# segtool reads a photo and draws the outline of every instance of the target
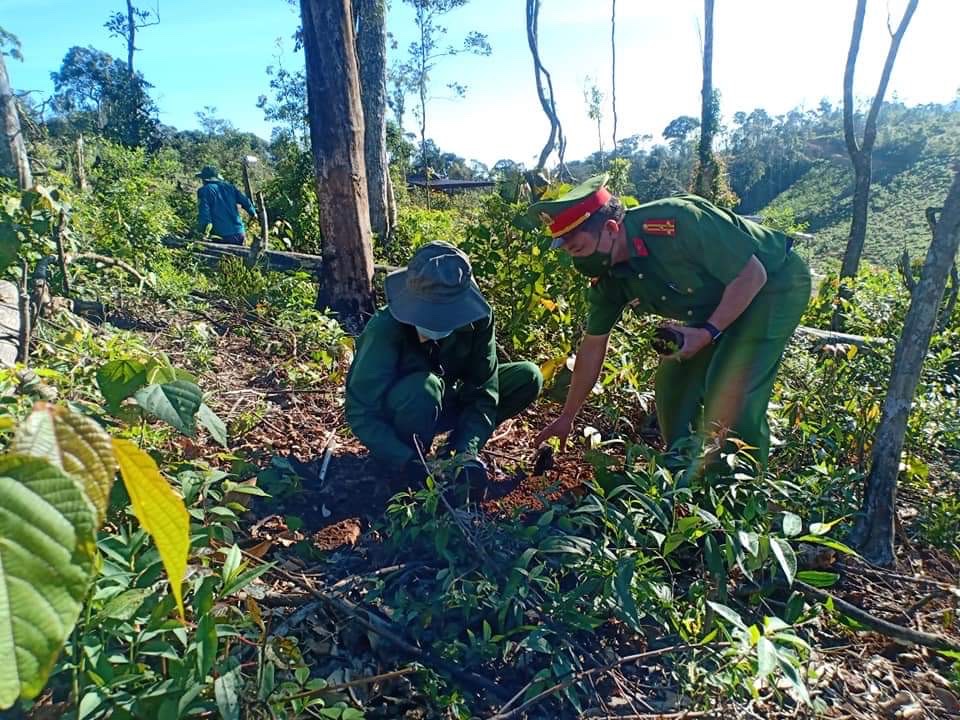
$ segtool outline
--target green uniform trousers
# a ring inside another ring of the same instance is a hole
[[[413,445],[413,436],[417,438],[423,448],[428,451],[436,435],[454,429],[456,424],[460,406],[456,385],[448,386],[439,375],[428,372],[415,372],[402,377],[390,389],[386,398],[387,410],[391,417],[391,422],[402,440]],[[497,425],[518,414],[533,402],[541,392],[543,380],[539,368],[532,362],[499,363],[498,372],[499,399],[495,421]]]
[[[766,467],[769,452],[770,436],[766,413],[776,373],[786,345],[798,324],[810,298],[811,283],[809,270],[801,258],[791,252],[786,262],[767,282],[745,311],[727,330],[716,344],[706,347],[687,361],[667,360],[661,362],[656,374],[655,389],[658,419],[667,448],[675,450],[695,432],[704,437],[723,429],[757,449],[749,451],[762,468]]]

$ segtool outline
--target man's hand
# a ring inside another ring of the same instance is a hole
[[[540,431],[533,444],[538,447],[552,437],[558,437],[560,441],[560,446],[561,450],[566,450],[567,440],[572,430],[573,419],[562,414]]]
[[[703,328],[685,326],[669,324],[664,326],[683,335],[684,340],[681,349],[677,352],[664,358],[670,360],[685,360],[692,357],[705,347],[710,345],[712,341],[712,337],[709,331]]]

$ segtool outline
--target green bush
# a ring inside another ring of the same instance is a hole
[[[186,229],[175,208],[182,199],[174,181],[179,168],[175,153],[166,150],[150,156],[141,148],[132,149],[104,142],[94,172],[90,178],[91,190],[90,196],[77,204],[74,216],[74,227],[85,239],[89,239],[96,250],[104,254],[141,261],[156,256],[161,247],[160,241],[165,235],[182,233]]]

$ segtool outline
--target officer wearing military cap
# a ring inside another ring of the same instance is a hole
[[[241,205],[252,218],[256,218],[256,211],[250,199],[222,177],[215,166],[206,165],[195,176],[204,182],[197,192],[198,216],[198,229],[201,237],[206,238],[212,235],[214,241],[226,244],[243,245],[245,237],[245,227],[236,206]]]
[[[732,434],[750,445],[760,467],[765,467],[770,448],[766,413],[774,379],[786,344],[810,299],[810,274],[805,262],[791,250],[792,238],[718,207],[698,196],[685,194],[627,208],[605,188],[606,176],[596,176],[554,200],[535,202],[530,210],[548,224],[554,246],[569,253],[577,270],[590,278],[586,333],[579,350],[563,412],[537,435],[538,444],[555,435],[565,445],[574,420],[598,378],[607,349],[608,336],[627,307],[677,321],[667,326],[684,338],[680,350],[662,360],[656,374],[655,389],[658,419],[667,446],[676,452],[693,433],[722,440]]]
[[[497,425],[523,411],[539,394],[543,384],[539,368],[531,362],[498,363],[493,313],[474,281],[470,261],[462,251],[445,242],[431,242],[416,250],[406,269],[389,274],[384,282],[387,305],[375,314],[357,340],[355,357],[346,384],[346,418],[354,433],[378,461],[408,483],[424,476],[415,442],[428,451],[436,435],[450,430],[443,452],[465,453],[471,458],[462,467],[471,486],[486,480],[486,469],[476,456]]]

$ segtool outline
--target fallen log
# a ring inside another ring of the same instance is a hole
[[[11,367],[16,364],[19,353],[21,334],[20,292],[16,284],[4,279],[0,284],[0,364],[4,367]]]
[[[318,276],[322,263],[322,256],[266,249],[261,253],[262,268],[268,271],[291,272],[307,272]],[[191,240],[170,236],[161,240],[166,247],[190,250],[213,265],[225,256],[247,259],[251,251],[250,247]],[[375,265],[373,269],[377,272],[390,272],[401,269],[399,266]]]
[[[889,338],[863,336],[804,326],[798,326],[795,332],[799,335],[814,341],[819,346],[830,344],[837,344],[854,345],[862,349],[868,349],[879,346],[889,345],[891,341]]]

